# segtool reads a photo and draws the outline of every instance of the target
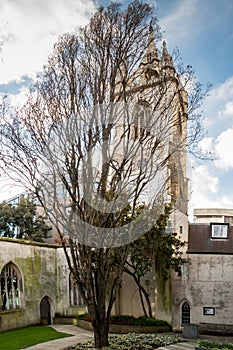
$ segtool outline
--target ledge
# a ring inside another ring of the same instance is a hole
[[[61,245],[49,243],[40,242],[28,240],[18,239],[6,237],[0,237],[0,242],[16,243],[19,244],[26,245],[37,246],[41,247],[52,248],[56,249],[61,247]]]
[[[224,324],[206,323],[199,323],[199,333],[205,334],[216,335],[214,334],[228,335],[232,335],[233,333],[233,325],[231,324]]]
[[[167,332],[171,331],[171,327],[169,325],[167,326],[145,326],[129,325],[125,325],[109,324],[109,333],[121,334],[134,333],[160,333]],[[60,317],[62,318],[54,318],[54,323],[57,324],[72,324],[77,326],[86,330],[93,331],[93,328],[91,323],[84,320],[81,320],[73,318],[65,318]]]
[[[25,312],[25,308],[16,308],[12,309],[0,310],[0,315],[12,314],[14,313]]]

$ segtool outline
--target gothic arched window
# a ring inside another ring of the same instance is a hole
[[[181,322],[182,326],[184,324],[189,324],[190,322],[190,305],[186,301],[182,304],[181,311]]]
[[[134,122],[133,120],[134,128],[134,140],[138,139],[141,141],[145,139],[150,133],[150,128],[151,110],[148,102],[140,98],[137,104],[136,105],[134,112]]]
[[[83,299],[78,289],[77,284],[74,277],[73,277],[72,273],[70,273],[69,278],[69,293],[70,305],[73,306],[80,305],[84,305]]]
[[[1,309],[4,310],[8,310],[12,309],[19,308],[22,306],[22,297],[23,293],[22,284],[22,277],[20,272],[18,268],[13,263],[9,263],[2,269],[1,274],[1,283],[0,287],[1,291]]]

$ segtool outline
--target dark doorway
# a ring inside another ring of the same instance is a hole
[[[51,323],[51,306],[48,297],[45,297],[41,300],[40,305],[40,318],[42,323],[46,325],[50,325]]]

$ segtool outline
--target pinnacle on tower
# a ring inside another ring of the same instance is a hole
[[[173,60],[171,56],[169,54],[167,48],[166,43],[167,42],[163,41],[163,47],[162,52],[161,61],[164,67],[174,68]]]
[[[157,64],[158,60],[158,53],[155,44],[155,39],[154,30],[152,24],[152,22],[150,22],[149,29],[147,45],[146,49],[145,54],[141,62],[142,65],[144,65],[156,62]]]

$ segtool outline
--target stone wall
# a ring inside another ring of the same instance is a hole
[[[207,254],[189,254],[189,271],[187,277],[176,277],[173,281],[173,308],[172,312],[173,318],[173,327],[177,329],[181,329],[181,306],[184,301],[188,302],[190,306],[190,323],[227,324],[233,324],[233,305],[232,301],[233,289],[233,276],[232,272],[233,268],[233,255]],[[204,308],[213,308],[215,314],[205,314]]]
[[[57,292],[56,288],[57,262],[57,250],[56,246],[48,245],[36,244],[29,242],[0,238],[0,271],[9,263],[14,264],[18,269],[22,277],[22,281],[21,304],[19,308],[7,310],[0,310],[0,331],[26,326],[34,324],[39,324],[41,320],[41,311],[40,307],[42,299],[46,298],[50,306],[51,322],[56,310],[56,304]]]
[[[144,288],[146,289],[150,296],[151,303],[153,316],[158,319],[166,320],[167,322],[171,323],[171,291],[170,278],[166,281],[160,279],[156,279],[154,273],[148,273],[142,280]],[[116,310],[115,314],[128,315],[132,315],[138,317],[144,315],[137,286],[132,277],[125,273],[124,272],[122,280],[122,287],[120,291],[120,295],[117,301],[116,306]]]
[[[7,330],[36,324],[53,322],[55,315],[71,316],[75,316],[87,310],[84,306],[70,306],[69,287],[69,276],[70,274],[63,250],[60,246],[56,245],[4,238],[0,237],[0,273],[6,265],[10,263],[17,267],[22,278],[21,306],[13,309],[3,310],[1,296],[0,299],[0,332]],[[42,304],[45,299],[46,317],[42,309]]]

